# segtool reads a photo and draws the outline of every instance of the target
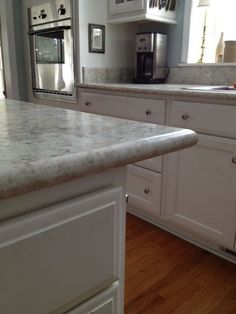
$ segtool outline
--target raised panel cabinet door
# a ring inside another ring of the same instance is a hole
[[[72,199],[55,205],[11,220],[0,225],[0,313],[49,314],[59,309],[64,313],[63,309],[78,304],[107,287],[122,277],[124,237],[124,211],[123,204],[122,187],[112,187]]]
[[[204,239],[205,243],[207,242],[233,249],[236,225],[236,178],[235,141],[211,136],[200,135],[198,144],[194,147],[165,156],[164,177],[164,194],[163,198],[164,218],[170,223],[198,239]]]
[[[125,13],[129,13],[137,11],[144,9],[145,1],[146,0],[109,0],[109,13],[112,15],[120,14]]]

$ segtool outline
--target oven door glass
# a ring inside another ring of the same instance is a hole
[[[64,32],[65,31],[62,30],[58,31],[53,31],[38,33],[35,36],[35,46],[36,64],[63,64],[65,63],[64,42]]]

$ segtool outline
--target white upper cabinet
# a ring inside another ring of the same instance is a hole
[[[117,23],[146,20],[155,21],[172,24],[176,24],[176,16],[177,0],[157,0],[159,1],[153,0],[109,0],[109,22]]]

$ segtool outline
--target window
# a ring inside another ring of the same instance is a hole
[[[187,63],[196,63],[200,61],[201,57],[202,49],[201,47],[203,46],[203,63],[212,63],[216,62],[216,49],[220,39],[222,32],[223,34],[223,41],[236,41],[236,30],[235,32],[236,22],[235,16],[236,8],[236,0],[216,0],[206,1],[196,0],[192,0],[192,6],[190,12],[189,37],[187,59]],[[209,2],[211,4],[208,6],[199,6],[199,2],[205,3]],[[205,40],[202,46],[203,41],[204,23],[206,27],[205,30]]]

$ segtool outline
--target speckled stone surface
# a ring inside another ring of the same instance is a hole
[[[82,67],[82,77],[83,83],[117,83],[117,82],[121,83],[128,82],[132,82],[132,81],[134,77],[134,69],[132,68],[100,68],[86,67]]]
[[[77,87],[85,89],[94,89],[108,91],[112,91],[132,93],[144,93],[149,95],[164,96],[173,96],[192,97],[196,99],[200,98],[213,100],[218,99],[227,100],[231,100],[235,101],[236,99],[236,90],[221,91],[217,90],[212,91],[204,90],[187,90],[186,88],[196,87],[201,85],[194,85],[172,84],[143,84],[121,83],[109,83],[111,84],[106,83],[100,84],[96,83],[96,84],[91,83],[89,84],[77,84]],[[234,103],[236,106],[236,102]]]
[[[193,145],[197,142],[197,136],[193,131],[163,126],[107,117],[51,107],[10,100],[1,100],[0,105],[0,199],[24,193],[45,187],[50,186],[93,174],[112,168],[126,165],[141,160],[173,151]]]
[[[166,84],[182,84],[215,85],[232,85],[236,80],[236,65],[234,64],[227,65],[222,63],[223,64],[211,65],[199,65],[201,64],[182,66],[170,69],[170,72]]]

